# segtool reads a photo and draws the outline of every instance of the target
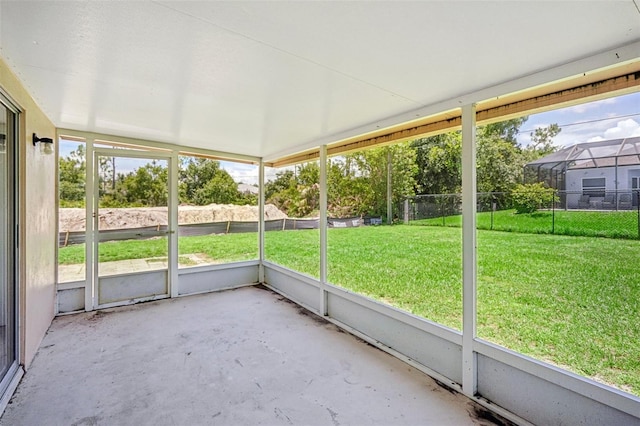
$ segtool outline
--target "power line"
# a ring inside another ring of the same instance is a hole
[[[584,121],[578,122],[559,125],[560,128],[580,125],[593,123],[598,122],[618,119],[632,117],[640,115],[640,113],[631,114],[611,117]],[[530,129],[528,130],[522,130],[517,132],[517,134],[528,133],[533,132],[537,129]]]

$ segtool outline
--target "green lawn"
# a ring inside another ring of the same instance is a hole
[[[514,209],[492,212],[483,212],[477,214],[477,225],[478,229],[526,233],[549,234],[577,236],[590,236],[629,239],[638,239],[640,234],[637,211],[572,211],[558,210],[554,213],[550,211],[540,211],[529,214],[516,214]],[[443,226],[443,217],[413,221],[409,224],[418,225]],[[460,227],[462,220],[461,214],[444,217],[444,226],[451,227]]]
[[[640,256],[640,241],[598,238],[482,231],[478,231],[478,330],[480,337],[512,349],[619,387],[640,396],[640,282],[637,271],[637,263]],[[461,229],[456,227],[408,226],[400,225],[329,230],[329,281],[456,329],[461,328]],[[317,230],[270,232],[265,235],[267,260],[319,277],[319,235]],[[180,238],[181,253],[206,253],[218,262],[256,258],[256,234],[232,234],[230,235]],[[157,257],[154,247],[160,240],[103,243],[105,259],[114,260],[122,256]],[[62,263],[75,263],[84,246],[72,246],[59,250]],[[114,250],[105,250],[111,244]]]

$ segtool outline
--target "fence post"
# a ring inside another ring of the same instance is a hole
[[[637,208],[637,212],[638,230],[638,237],[640,240],[640,190],[638,190],[636,194]]]
[[[404,218],[404,223],[405,225],[409,223],[409,201],[407,197],[404,202],[404,210],[403,214]]]
[[[552,234],[555,234],[555,198],[556,194],[554,189],[552,192]]]
[[[490,215],[491,221],[490,226],[490,230],[493,230],[494,226],[494,213],[496,209],[496,206],[495,195],[492,194],[491,207],[491,211]]]
[[[231,221],[228,221],[226,229],[226,234],[228,234],[229,233]]]
[[[441,207],[442,223],[443,228],[445,225],[445,215],[444,202],[444,198],[443,201],[441,204]]]

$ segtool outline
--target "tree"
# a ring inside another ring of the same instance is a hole
[[[319,162],[308,162],[299,166],[297,176],[297,190],[298,196],[294,198],[297,202],[292,205],[292,212],[296,217],[315,216],[318,214],[319,206],[319,181],[320,173]]]
[[[480,139],[493,136],[498,138],[515,146],[518,146],[517,137],[520,127],[528,120],[528,116],[521,117],[485,125],[478,128],[478,138]]]
[[[292,170],[288,170],[277,172],[275,180],[267,183],[265,190],[265,198],[267,202],[275,205],[289,216],[294,217],[307,217],[311,215],[317,215],[319,207],[319,163],[317,162],[310,162],[295,166],[295,172]]]
[[[226,171],[222,170],[223,173],[219,172],[215,174],[213,178],[206,182],[204,186],[196,190],[193,199],[194,204],[199,205],[207,205],[212,203],[221,204],[232,204],[236,202],[239,194],[237,190],[237,185],[231,176]]]
[[[477,187],[479,192],[502,192],[508,194],[522,180],[524,165],[531,160],[554,151],[552,139],[560,131],[559,127],[555,124],[532,133],[532,144],[524,148],[519,145],[516,138],[520,128],[526,122],[527,116],[496,123],[488,124],[477,129],[476,142]],[[411,144],[416,149],[418,170],[416,177],[416,192],[422,194],[460,193],[461,189],[461,133],[458,131],[415,140]]]
[[[219,161],[198,157],[183,157],[179,173],[179,195],[181,203],[187,203],[199,205],[205,205],[213,203],[224,204],[234,203],[239,198],[239,194],[236,183],[228,172],[221,168]]]
[[[275,195],[284,191],[291,187],[292,185],[296,185],[296,179],[293,170],[285,170],[276,172],[276,178],[265,183],[265,199],[268,200],[272,199]]]
[[[101,195],[108,193],[115,190],[116,184],[116,180],[117,176],[115,166],[115,157],[98,156],[98,170],[99,188]]]
[[[461,132],[450,132],[430,137],[417,139],[410,144],[416,151],[416,162],[417,168],[415,180],[416,184],[416,194],[438,194],[459,193],[461,189]]]
[[[120,174],[116,180],[116,188],[112,195],[111,201],[114,205],[130,207],[131,206],[147,206],[151,207],[160,206],[167,206],[168,194],[168,168],[158,163],[155,160],[125,175]]]
[[[362,177],[357,188],[364,192],[358,213],[365,215],[387,216],[387,171],[388,157],[390,153],[392,168],[392,204],[396,206],[406,198],[414,194],[415,176],[417,172],[416,159],[416,150],[408,143],[402,143],[389,146],[369,149],[345,156],[346,160],[353,163],[356,169],[355,176]]]
[[[548,126],[536,128],[535,131],[530,133],[531,139],[530,144],[526,147],[525,152],[527,162],[529,162],[550,154],[556,151],[557,147],[553,143],[553,138],[561,132],[561,128],[555,123]]]
[[[329,160],[327,181],[328,191],[328,214],[332,217],[349,217],[367,214],[365,206],[366,202],[371,196],[372,189],[367,178],[358,173],[356,168],[351,158],[339,157]]]
[[[529,117],[522,117],[478,127],[477,132],[477,149],[476,153],[477,175],[477,192],[494,192],[509,193],[522,179],[522,173],[523,167],[526,162],[522,155],[522,150],[518,143],[516,138],[520,128]]]
[[[84,207],[85,193],[85,181],[86,171],[85,150],[83,145],[79,145],[77,149],[73,151],[66,157],[60,158],[59,163],[59,194],[61,207]]]
[[[166,167],[154,161],[126,174],[115,172],[115,157],[99,157],[97,174],[100,199],[100,205],[104,207],[167,206],[167,194],[168,171]],[[200,205],[215,203],[226,203],[257,204],[257,196],[253,194],[240,194],[233,179],[220,165],[218,161],[202,158],[182,157],[179,172],[179,195],[182,202]],[[65,207],[83,207],[85,198],[85,183],[86,165],[84,145],[79,145],[77,149],[59,161],[60,193],[60,206]]]
[[[524,164],[522,160],[521,151],[517,146],[502,138],[494,134],[482,134],[477,141],[476,162],[477,166],[476,179],[478,192],[501,192],[506,193],[510,192],[517,183],[521,181],[522,171]]]
[[[235,204],[242,205],[248,205],[257,206],[258,204],[258,193],[247,192],[243,192],[239,191],[238,193],[238,197],[235,202]]]

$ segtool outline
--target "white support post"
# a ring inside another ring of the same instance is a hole
[[[85,163],[85,198],[85,211],[86,215],[85,220],[85,311],[92,311],[94,308],[94,302],[95,296],[94,287],[95,270],[94,263],[98,262],[93,260],[94,238],[94,215],[98,214],[94,207],[94,170],[93,147],[93,138],[86,138]]]
[[[393,194],[392,189],[392,155],[391,148],[387,146],[387,222],[390,226],[393,222],[393,215],[392,198]]]
[[[168,161],[169,173],[169,180],[168,215],[169,213],[168,221],[169,225],[168,242],[168,259],[170,296],[173,298],[179,296],[178,254],[178,237],[179,239],[178,231],[179,227],[178,222],[178,207],[179,203],[178,196],[178,176],[179,160],[177,151],[173,151],[171,158]]]
[[[473,345],[476,334],[476,317],[477,313],[476,294],[476,208],[477,188],[476,179],[476,111],[475,104],[462,106],[462,202],[463,224],[463,333],[462,360],[463,360],[462,381],[463,393],[471,397],[477,393],[477,359],[476,354],[473,350]]]
[[[258,177],[259,185],[259,197],[258,204],[259,208],[258,229],[259,262],[259,275],[258,279],[260,283],[264,283],[264,267],[265,253],[264,249],[265,243],[265,223],[264,216],[265,194],[265,180],[264,163],[261,158],[259,165]]]
[[[327,294],[326,290],[327,276],[327,249],[328,245],[327,232],[327,194],[328,190],[327,185],[327,146],[323,144],[320,148],[319,162],[320,174],[319,180],[320,192],[319,197],[320,209],[319,216],[320,244],[320,293],[321,297],[320,304],[320,314],[324,316],[328,315],[327,304]]]

